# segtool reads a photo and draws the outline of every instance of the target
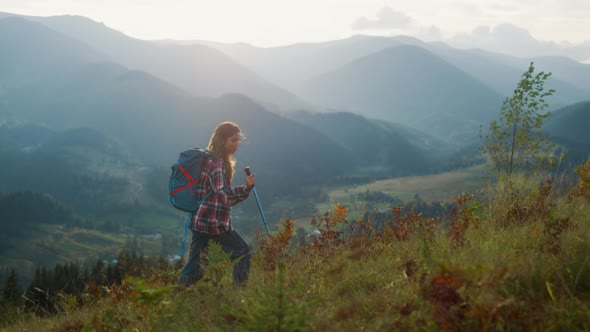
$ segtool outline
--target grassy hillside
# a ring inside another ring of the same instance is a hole
[[[333,191],[329,194],[332,202],[343,202],[348,200],[357,193],[362,193],[367,191],[374,192],[380,192],[397,198],[404,202],[408,202],[414,199],[417,194],[421,199],[427,203],[439,202],[448,203],[452,203],[456,195],[460,194],[463,192],[470,193],[479,191],[486,186],[489,177],[489,166],[481,164],[467,168],[443,173],[419,176],[409,176],[383,180],[380,180],[366,184],[360,184],[353,189],[347,187],[346,190]]]
[[[52,318],[42,318],[30,313],[13,314],[4,326],[8,330],[124,330],[128,329],[151,330],[337,331],[348,330],[380,331],[385,330],[421,331],[442,330],[464,331],[515,330],[588,330],[590,320],[590,223],[590,160],[579,171],[579,183],[566,192],[554,190],[552,182],[533,177],[518,177],[513,184],[518,188],[517,201],[507,202],[502,182],[490,187],[487,198],[458,194],[444,226],[433,219],[424,217],[417,211],[402,212],[395,208],[379,229],[371,219],[349,219],[350,210],[337,204],[311,222],[321,233],[315,240],[295,235],[292,222],[285,220],[278,232],[258,238],[249,284],[241,289],[229,287],[232,266],[218,247],[212,246],[204,278],[188,289],[173,288],[180,266],[141,270],[127,273],[122,284],[112,284],[105,295],[89,293],[82,303],[65,293]],[[516,205],[535,207],[522,210],[516,215],[509,211]]]

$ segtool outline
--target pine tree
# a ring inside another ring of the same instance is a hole
[[[16,306],[20,305],[22,297],[22,293],[20,288],[18,284],[18,279],[16,271],[12,268],[4,284],[2,295],[5,304],[11,306]]]

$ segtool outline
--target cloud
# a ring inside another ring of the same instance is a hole
[[[543,44],[548,44],[535,40],[528,30],[511,24],[501,24],[496,26],[492,29],[487,26],[478,26],[470,33],[461,33],[450,39],[451,44],[461,47],[468,47],[491,48],[495,49],[508,48],[512,49],[513,51],[518,50],[524,52],[532,48],[537,48]]]
[[[380,10],[376,13],[377,19],[369,19],[363,16],[359,18],[352,24],[352,28],[356,30],[367,30],[386,29],[390,29],[403,28],[408,26],[414,21],[411,17],[402,12],[395,11],[390,7],[385,7]]]
[[[478,26],[470,33],[460,33],[449,39],[448,43],[457,48],[478,48],[502,53],[506,53],[521,57],[529,57],[539,55],[554,55],[567,56],[579,61],[588,61],[590,58],[590,43],[586,43],[578,45],[559,44],[554,42],[542,41],[536,39],[530,34],[528,30],[511,24],[501,24],[492,28],[485,26]]]

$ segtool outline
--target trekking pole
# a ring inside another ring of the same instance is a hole
[[[252,191],[255,197],[258,207],[259,210],[264,223],[265,228],[267,233],[270,233],[268,225],[261,205],[260,202],[255,186],[253,186],[252,189]],[[251,174],[249,165],[243,169],[248,176]]]

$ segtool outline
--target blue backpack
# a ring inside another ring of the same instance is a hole
[[[208,151],[200,148],[194,148],[182,152],[177,162],[170,167],[172,171],[169,180],[169,201],[177,209],[187,212],[195,212],[199,207],[209,196],[211,192],[207,193],[201,200],[197,200],[197,188],[200,171],[201,162],[209,155]]]
[[[181,153],[177,163],[171,166],[171,174],[169,180],[169,201],[175,208],[189,213],[185,221],[184,232],[181,248],[181,257],[183,257],[185,252],[185,245],[187,237],[189,225],[193,214],[199,207],[212,193],[212,191],[208,192],[201,200],[197,200],[197,186],[202,162],[208,155],[208,151],[200,148],[185,150]]]

